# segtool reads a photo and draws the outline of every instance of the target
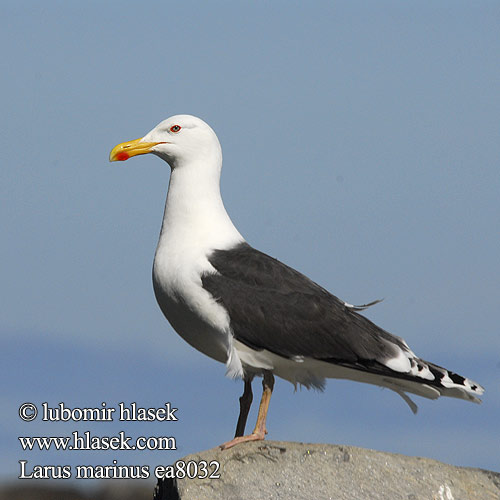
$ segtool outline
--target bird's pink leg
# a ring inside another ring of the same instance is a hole
[[[238,444],[249,441],[254,441],[263,440],[267,432],[265,423],[274,384],[274,377],[271,371],[265,371],[263,378],[263,391],[258,413],[257,422],[254,431],[249,435],[236,437],[232,440],[220,445],[221,450],[230,448]]]

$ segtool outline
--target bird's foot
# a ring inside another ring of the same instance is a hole
[[[236,445],[244,442],[264,440],[265,438],[266,431],[256,432],[254,431],[253,433],[248,435],[236,437],[230,441],[229,441],[220,445],[220,450],[225,450],[230,448]]]

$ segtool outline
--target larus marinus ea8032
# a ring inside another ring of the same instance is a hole
[[[355,306],[344,302],[300,273],[277,260],[251,247],[234,226],[224,207],[220,192],[222,157],[220,144],[214,131],[201,119],[188,115],[176,115],[162,122],[142,138],[117,145],[111,152],[110,161],[123,161],[137,155],[152,153],[166,161],[172,168],[162,226],[153,266],[154,291],[160,308],[172,326],[188,343],[211,358],[226,364],[228,376],[244,379],[244,392],[240,399],[240,413],[234,439],[220,446],[225,449],[245,441],[265,439],[266,417],[276,374],[296,385],[323,389],[325,378],[349,379],[389,388],[401,396],[415,413],[417,408],[406,392],[436,400],[441,394],[479,403],[483,388],[471,380],[417,357],[402,338],[392,335],[374,324],[358,312],[373,304]],[[254,376],[263,376],[263,390],[256,426],[252,434],[243,435],[252,399],[251,383]]]

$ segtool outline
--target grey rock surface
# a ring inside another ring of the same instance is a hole
[[[500,474],[492,471],[452,466],[431,459],[406,456],[347,446],[320,444],[263,441],[243,444],[222,452],[217,448],[186,456],[176,467],[177,471],[189,471],[191,475],[205,475],[202,460],[208,464],[213,461],[220,463],[219,478],[184,478],[159,480],[154,500],[235,500],[239,499],[258,500],[277,499],[354,500],[500,500]],[[207,472],[213,472],[216,465],[208,465]]]

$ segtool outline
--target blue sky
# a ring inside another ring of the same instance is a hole
[[[168,166],[152,155],[109,165],[108,153],[116,143],[142,136],[163,119],[177,113],[196,114],[213,126],[225,152],[222,187],[226,207],[236,225],[252,245],[295,267],[351,304],[386,298],[366,315],[384,328],[405,338],[417,354],[482,383],[487,388],[482,406],[449,399],[416,401],[421,409],[416,417],[392,392],[349,382],[330,381],[324,394],[298,390],[282,381],[277,383],[268,418],[269,439],[346,444],[438,459],[449,463],[499,470],[498,422],[500,418],[500,337],[498,331],[500,267],[500,140],[499,4],[495,2],[314,2],[142,2],[30,2],[2,3],[1,49],[4,68],[0,82],[2,167],[0,171],[2,294],[0,320],[4,389],[1,396],[2,442],[0,461],[3,479],[17,477],[21,458],[32,464],[143,464],[168,464],[186,454],[215,446],[233,436],[241,384],[224,378],[224,367],[196,352],[175,334],[156,306],[151,283],[151,265],[158,236],[169,173]],[[21,422],[16,411],[23,401],[78,407],[115,406],[122,401],[160,408],[167,400],[178,408],[179,422],[131,424]],[[133,436],[175,435],[179,450],[163,452],[23,452],[16,436],[68,435],[74,430],[90,430],[97,435],[114,435],[123,429]],[[260,395],[260,382],[254,382],[254,393]]]

